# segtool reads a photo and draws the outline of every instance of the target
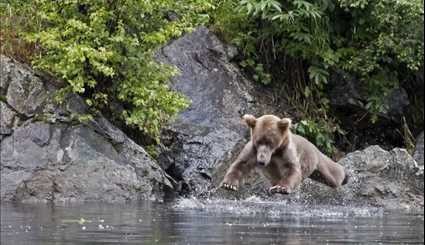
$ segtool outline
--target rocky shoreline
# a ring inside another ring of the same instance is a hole
[[[418,140],[417,150],[413,157],[405,149],[384,150],[375,145],[349,154],[339,162],[348,169],[352,178],[349,184],[336,191],[308,180],[295,195],[270,197],[265,191],[268,184],[262,177],[256,174],[250,177],[240,193],[231,193],[216,189],[227,167],[248,138],[248,131],[239,119],[245,113],[258,114],[277,113],[281,110],[265,105],[264,98],[255,93],[253,85],[231,61],[237,53],[234,48],[225,44],[206,28],[201,27],[164,47],[158,54],[158,60],[177,66],[182,73],[173,80],[173,89],[187,96],[192,102],[192,106],[185,111],[162,132],[163,147],[157,160],[152,159],[146,151],[100,114],[89,120],[81,120],[80,116],[88,113],[87,107],[79,96],[69,96],[61,106],[53,102],[53,96],[58,87],[52,79],[35,73],[30,68],[7,57],[1,55],[0,90],[1,127],[0,131],[1,149],[1,200],[21,202],[48,202],[89,201],[116,202],[135,201],[143,199],[163,200],[167,194],[192,195],[199,197],[240,198],[254,195],[273,200],[287,199],[296,202],[313,204],[366,205],[390,208],[403,208],[420,209],[424,206],[423,157],[423,134]]]
[[[118,202],[143,199],[162,199],[165,189],[172,188],[171,179],[148,155],[142,147],[136,144],[117,128],[100,115],[91,120],[80,122],[78,116],[88,114],[87,108],[82,99],[76,96],[68,96],[62,105],[57,105],[53,100],[54,92],[58,89],[47,79],[36,75],[30,68],[7,57],[1,56],[1,142],[1,201],[35,202],[96,201]]]

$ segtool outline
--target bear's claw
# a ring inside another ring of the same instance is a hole
[[[229,185],[231,184],[224,183],[222,186],[223,188],[228,190],[237,191],[238,189],[238,187],[234,185]]]
[[[272,187],[269,190],[272,194],[276,193],[285,194],[290,194],[291,192],[289,188],[287,187],[277,185]]]

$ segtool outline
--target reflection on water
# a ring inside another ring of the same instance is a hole
[[[56,206],[44,205],[16,205],[1,203],[1,245],[40,244],[46,245],[51,244],[194,244],[336,244],[344,243],[357,244],[424,244],[424,213],[387,212],[377,209],[330,207],[306,207],[286,205],[285,203],[267,203],[253,199],[242,202],[228,201],[199,201],[191,199],[185,199],[175,203],[163,204],[146,203],[127,205],[88,204]]]

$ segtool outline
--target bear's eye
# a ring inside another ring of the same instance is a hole
[[[262,145],[271,146],[273,142],[272,141],[271,139],[265,138],[261,138],[261,139],[257,141],[257,145]]]

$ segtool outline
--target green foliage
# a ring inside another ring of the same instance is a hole
[[[34,59],[34,65],[39,69],[49,72],[65,81],[68,85],[62,92],[62,96],[70,92],[81,94],[86,98],[86,102],[94,108],[101,109],[105,107],[112,101],[120,100],[125,109],[120,115],[128,125],[135,126],[154,138],[158,139],[161,126],[188,105],[188,101],[180,95],[169,90],[168,83],[170,78],[178,73],[175,68],[156,62],[154,58],[154,53],[160,46],[190,30],[194,26],[208,21],[207,11],[214,7],[210,1],[198,0],[185,0],[181,1],[165,0],[152,1],[138,0],[73,0],[61,1],[37,0],[25,5],[20,5],[19,8],[26,9],[30,8],[35,11],[31,12],[41,21],[40,27],[26,34],[27,41],[39,44],[42,48],[42,54]]]
[[[367,108],[373,113],[383,112],[382,101],[391,89],[398,86],[399,78],[404,70],[415,72],[423,66],[423,54],[424,50],[423,39],[423,16],[424,8],[423,1],[417,0],[401,0],[397,1],[387,0],[372,1],[364,0],[340,0],[336,1],[326,0],[317,1],[301,0],[284,1],[270,0],[226,0],[228,6],[237,6],[233,12],[227,14],[233,22],[239,20],[245,23],[240,25],[233,23],[229,25],[226,21],[218,20],[216,25],[228,25],[217,29],[233,28],[234,30],[227,30],[235,44],[239,46],[246,56],[257,64],[268,58],[268,52],[272,51],[274,61],[269,63],[279,64],[279,59],[302,57],[307,63],[310,68],[299,67],[308,73],[310,90],[323,90],[324,86],[328,81],[330,69],[343,69],[363,81],[366,90],[372,93]],[[272,46],[265,50],[260,48],[267,42],[272,42]],[[229,10],[223,10],[219,9],[222,13]]]
[[[305,137],[315,144],[316,146],[329,155],[332,155],[335,151],[333,136],[336,132],[343,134],[342,130],[337,127],[330,127],[328,123],[321,121],[316,121],[311,120],[307,119],[303,120],[296,124],[295,129],[296,133]]]
[[[79,114],[81,115],[72,115],[72,117],[76,119],[79,123],[85,123],[89,122],[93,120],[93,116],[89,114],[81,114],[83,115]]]
[[[376,115],[387,110],[384,106],[384,100],[391,90],[399,86],[400,79],[405,78],[405,72],[414,72],[419,70],[423,65],[424,41],[423,24],[424,5],[423,1],[411,0],[390,1],[386,0],[374,1],[356,0],[340,0],[339,4],[349,21],[350,31],[350,38],[341,39],[337,51],[341,60],[339,66],[351,73],[359,76],[363,81],[366,89],[370,95],[366,107],[372,114],[372,120],[377,121]]]
[[[159,155],[159,150],[157,146],[158,145],[149,145],[145,146],[145,149],[148,154],[154,159],[157,159]]]
[[[402,121],[403,123],[402,128],[400,134],[402,136],[403,140],[404,146],[411,155],[414,155],[416,148],[416,140],[411,131],[408,125],[405,117],[404,116]]]
[[[138,128],[157,140],[161,126],[189,104],[185,98],[169,90],[169,79],[179,72],[174,68],[155,61],[154,54],[158,48],[200,24],[211,23],[214,30],[225,40],[238,46],[244,56],[240,64],[253,79],[265,85],[282,87],[291,103],[307,119],[302,130],[320,145],[327,149],[327,141],[318,138],[332,138],[335,120],[329,117],[330,105],[325,91],[333,70],[342,70],[359,79],[363,85],[363,91],[369,95],[363,107],[370,112],[373,121],[379,120],[378,115],[386,110],[384,102],[391,90],[400,86],[400,80],[423,67],[424,39],[424,3],[420,0],[219,0],[74,0],[59,1],[37,0],[2,0],[0,4],[0,19],[2,23],[1,42],[1,52],[27,62],[31,59],[37,68],[49,72],[65,81],[67,86],[57,94],[60,99],[71,93],[79,93],[93,109],[113,108],[112,104],[118,101],[125,109],[116,113],[128,124]]]
[[[342,70],[359,79],[368,98],[363,107],[370,113],[373,123],[379,120],[378,114],[386,112],[385,101],[392,89],[397,88],[407,73],[412,74],[423,67],[424,37],[423,29],[424,21],[424,5],[422,0],[336,0],[293,0],[289,1],[279,0],[224,0],[222,7],[217,8],[219,19],[215,18],[214,27],[229,40],[239,47],[247,60],[251,60],[251,71],[258,64],[264,64],[261,74],[271,74],[271,81],[286,90],[288,100],[298,103],[295,107],[302,112],[307,111],[303,117],[318,119],[327,118],[330,110],[329,101],[326,94],[326,85],[329,81],[331,71]],[[325,134],[317,127],[332,128],[321,123],[316,125],[309,120],[304,124],[300,124],[300,129],[310,135],[330,135],[327,129]],[[326,146],[323,140],[315,139],[316,143]]]
[[[265,72],[264,65],[262,64],[256,64],[254,60],[252,59],[246,59],[240,63],[240,66],[248,70],[248,69],[252,71],[253,75],[253,79],[257,82],[259,82],[265,85],[267,85],[271,83],[271,76],[269,73]]]
[[[31,57],[37,54],[39,50],[37,45],[26,42],[22,37],[22,32],[31,31],[39,27],[39,19],[33,14],[34,10],[29,3],[32,1],[28,0],[19,0],[21,1],[13,0],[2,1],[0,1],[0,23],[1,27],[0,36],[0,52],[5,55],[16,59],[22,62],[29,63]]]

